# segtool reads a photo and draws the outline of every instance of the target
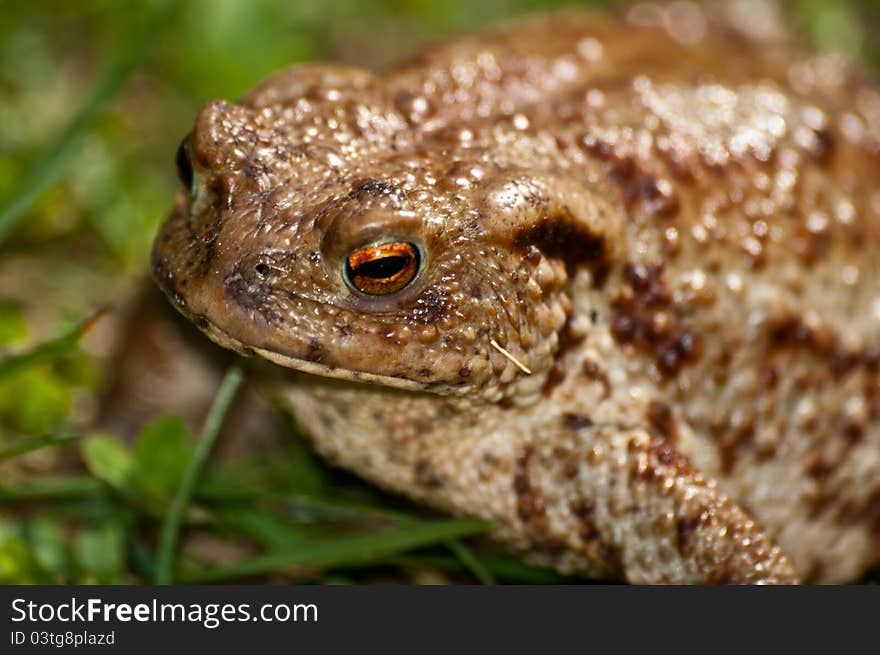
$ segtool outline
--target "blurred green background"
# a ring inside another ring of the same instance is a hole
[[[172,416],[151,416],[133,444],[116,434],[93,434],[89,427],[99,411],[101,393],[112,377],[121,326],[94,327],[80,345],[84,320],[99,307],[129,304],[146,274],[150,241],[178,186],[173,163],[174,150],[203,102],[216,97],[235,98],[270,72],[294,63],[319,59],[379,67],[415,49],[421,41],[500,18],[562,5],[605,4],[515,0],[298,0],[191,0],[183,2],[50,1],[0,2],[0,582],[140,582],[154,580],[159,529],[193,450],[193,425]],[[285,440],[269,450],[211,464],[183,519],[187,528],[175,579],[349,581],[455,581],[554,582],[560,577],[524,565],[464,536],[482,531],[483,526],[433,517],[323,466],[307,451],[288,418],[278,417]],[[878,60],[878,8],[864,1],[794,0],[788,4],[801,30],[820,47],[841,50],[874,66]]]

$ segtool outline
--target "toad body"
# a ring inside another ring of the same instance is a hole
[[[355,68],[304,64],[275,75],[237,103],[214,101],[205,106],[177,155],[184,186],[154,245],[153,275],[177,308],[222,346],[277,363],[277,392],[326,458],[382,486],[444,510],[491,520],[495,537],[535,561],[589,577],[637,582],[728,583],[838,582],[854,579],[880,559],[880,92],[862,72],[840,56],[801,50],[780,26],[772,5],[737,1],[704,10],[689,4],[635,7],[623,17],[570,13],[533,18],[428,48],[413,60],[380,76]]]

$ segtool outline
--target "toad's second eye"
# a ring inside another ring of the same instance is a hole
[[[185,138],[181,143],[176,154],[176,162],[178,177],[186,189],[191,193],[193,192],[195,178],[189,149],[188,138]]]
[[[355,289],[368,295],[386,295],[397,292],[411,282],[418,272],[421,258],[417,247],[407,242],[390,242],[370,245],[353,251],[346,260],[345,271],[346,282]]]

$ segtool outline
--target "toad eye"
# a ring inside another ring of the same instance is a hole
[[[370,245],[353,251],[348,257],[345,264],[345,278],[348,285],[363,293],[371,295],[387,295],[399,291],[412,281],[418,272],[421,259],[418,248],[409,242],[389,242]]]
[[[177,169],[177,173],[180,180],[186,189],[193,194],[195,178],[188,142],[189,138],[184,138],[177,151],[175,158]]]

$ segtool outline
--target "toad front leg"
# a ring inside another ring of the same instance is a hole
[[[576,417],[562,428],[538,427],[526,438],[515,464],[512,485],[517,511],[512,527],[526,536],[539,559],[566,568],[577,568],[579,559],[599,566],[604,576],[621,577],[632,583],[795,583],[795,572],[779,549],[745,512],[725,496],[681,454],[643,429],[608,425],[578,426]]]
[[[319,450],[330,459],[380,485],[455,513],[484,518],[493,522],[496,536],[536,561],[593,578],[622,579],[636,583],[796,583],[795,572],[782,552],[751,518],[673,448],[640,427],[592,423],[573,414],[553,421],[490,421],[492,413],[505,414],[494,407],[479,411],[480,427],[475,427],[477,414],[426,395],[400,393],[389,401],[388,394],[372,394],[365,386],[310,380],[287,391],[286,397]]]

